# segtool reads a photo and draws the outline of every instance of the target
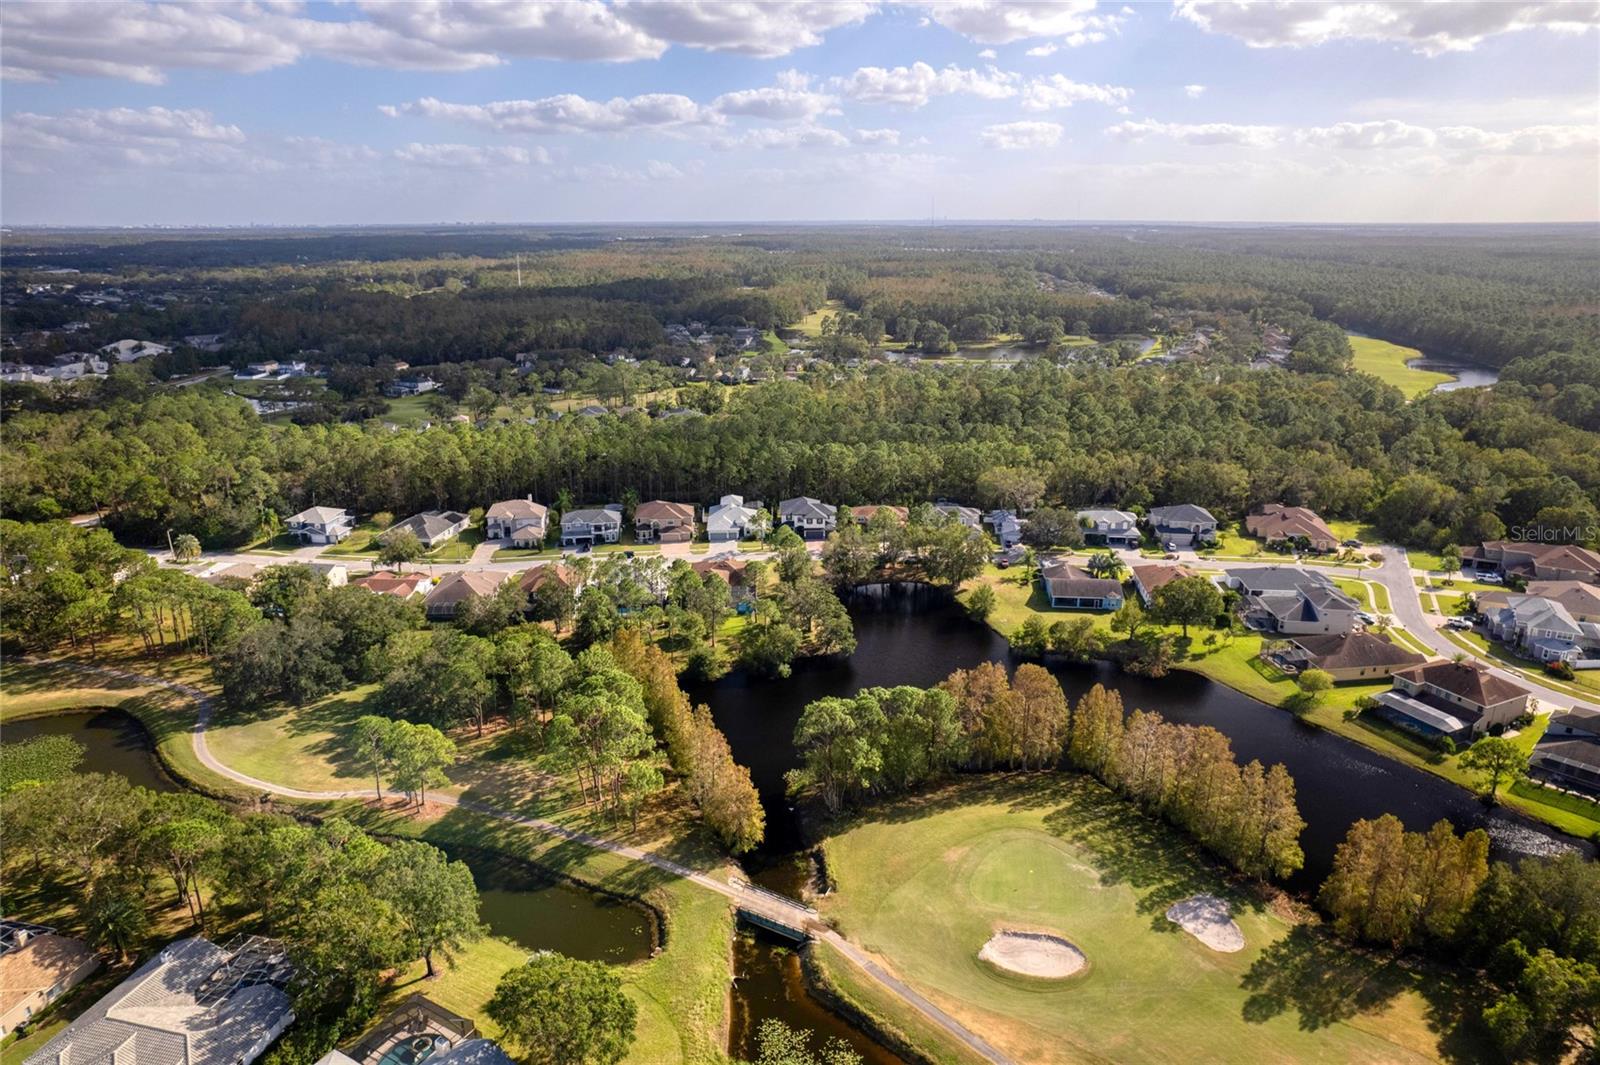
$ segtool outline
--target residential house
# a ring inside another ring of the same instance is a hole
[[[1147,606],[1151,605],[1154,595],[1159,588],[1174,580],[1195,575],[1191,570],[1181,565],[1161,564],[1135,564],[1130,569],[1135,589],[1143,605]]]
[[[384,393],[392,398],[400,398],[420,395],[436,390],[439,386],[437,382],[426,376],[399,378],[385,386]]]
[[[1361,607],[1357,601],[1344,593],[1325,574],[1287,566],[1229,568],[1226,572],[1228,585],[1241,593],[1241,614],[1247,624],[1261,631],[1288,636],[1311,634],[1343,634],[1354,630]]]
[[[287,532],[301,542],[308,544],[334,544],[342,541],[350,535],[355,523],[353,516],[345,509],[315,506],[289,517],[286,523]]]
[[[360,587],[377,594],[389,595],[405,600],[424,593],[431,585],[431,578],[422,573],[403,574],[395,572],[381,571],[355,578],[349,582],[352,586]]]
[[[909,509],[903,506],[883,505],[862,505],[849,507],[851,516],[859,525],[867,526],[879,512],[886,512],[893,515],[900,524],[904,525],[909,520]]]
[[[457,571],[446,575],[427,595],[424,601],[424,612],[430,620],[450,620],[457,614],[464,603],[473,598],[493,596],[509,577],[506,572],[483,570]]]
[[[1142,540],[1137,525],[1138,517],[1130,512],[1113,509],[1089,509],[1076,512],[1078,521],[1083,528],[1084,542],[1097,546],[1128,548],[1137,548]]]
[[[580,591],[582,583],[577,570],[560,562],[551,562],[530,568],[519,575],[519,583],[524,592],[530,596],[547,583],[553,581],[561,585],[574,594]]]
[[[619,539],[622,522],[622,508],[620,504],[609,504],[600,508],[588,508],[573,510],[561,516],[561,546],[590,546],[601,543],[616,543]]]
[[[348,568],[342,564],[335,562],[312,561],[308,566],[314,574],[322,578],[329,588],[343,587],[348,584],[349,580]]]
[[[80,983],[100,966],[100,958],[81,940],[56,934],[53,928],[10,920],[0,920],[0,1037],[8,1035]]]
[[[1578,581],[1530,581],[1522,594],[1507,589],[1474,593],[1473,600],[1477,612],[1487,618],[1508,606],[1511,599],[1519,595],[1536,596],[1561,604],[1577,623],[1589,622],[1600,623],[1600,586]]]
[[[427,511],[408,518],[382,533],[378,540],[386,542],[393,536],[403,530],[412,532],[426,549],[430,550],[454,538],[468,528],[470,521],[468,514],[452,511]]]
[[[983,517],[983,523],[989,525],[997,542],[1002,550],[1015,546],[1020,542],[1022,533],[1022,520],[1011,510],[993,510]]]
[[[1056,609],[1097,610],[1114,611],[1123,606],[1124,598],[1122,585],[1114,580],[1095,577],[1083,570],[1064,562],[1053,562],[1041,566],[1041,576],[1050,605]]]
[[[1516,577],[1526,580],[1574,581],[1600,584],[1600,553],[1577,545],[1506,541],[1491,541],[1462,551],[1463,570],[1476,573],[1493,573],[1506,577]]]
[[[780,501],[778,519],[780,523],[794,529],[803,539],[811,540],[823,539],[837,527],[837,507],[810,497],[798,497]]]
[[[1592,795],[1600,795],[1600,710],[1587,707],[1576,707],[1572,710],[1552,715],[1547,729],[1533,748],[1528,761],[1529,774],[1536,779]]]
[[[1492,636],[1510,645],[1526,656],[1545,663],[1564,662],[1576,668],[1600,668],[1600,622],[1579,622],[1562,603],[1542,596],[1524,594],[1507,596],[1505,607],[1484,616],[1486,627]]]
[[[1425,656],[1408,650],[1380,635],[1363,631],[1341,634],[1301,635],[1290,638],[1288,649],[1269,656],[1289,672],[1296,673],[1313,667],[1329,673],[1336,682],[1389,679],[1395,672],[1424,664]]]
[[[274,941],[251,936],[222,948],[201,937],[178,940],[159,952],[26,1059],[23,1065],[251,1065],[295,1018],[287,988],[293,970],[282,947]]]
[[[101,347],[99,353],[120,362],[132,362],[145,358],[170,353],[171,347],[153,342],[131,339],[123,339]]]
[[[703,578],[713,573],[722,577],[729,586],[735,605],[741,612],[745,612],[749,604],[753,602],[755,590],[750,583],[747,570],[748,562],[731,555],[724,555],[691,563],[691,569]]]
[[[253,563],[233,563],[217,562],[195,574],[202,580],[214,585],[221,585],[225,582],[242,582],[247,586],[253,584],[259,577],[263,567]]]
[[[1333,552],[1340,546],[1339,540],[1316,513],[1307,508],[1273,503],[1256,508],[1246,518],[1245,525],[1248,533],[1261,539],[1268,545],[1286,545],[1306,548],[1318,552]]]
[[[1192,504],[1177,504],[1153,508],[1147,516],[1147,522],[1152,532],[1163,548],[1170,551],[1201,546],[1216,542],[1218,523],[1215,517],[1205,508]]]
[[[497,502],[488,508],[485,517],[485,539],[507,542],[512,548],[538,548],[544,544],[548,529],[548,507],[532,501],[531,496],[525,499],[515,499]]]
[[[695,509],[692,504],[653,500],[639,504],[635,509],[634,518],[636,540],[640,543],[687,543],[693,540],[695,532]]]
[[[756,531],[752,527],[761,508],[759,501],[748,503],[739,495],[724,495],[717,504],[707,509],[705,522],[708,540],[714,544],[752,538]]]
[[[1376,696],[1379,706],[1375,712],[1402,727],[1428,737],[1446,736],[1465,743],[1495,727],[1503,727],[1532,708],[1532,692],[1490,672],[1487,666],[1476,662],[1440,660],[1394,672],[1391,689]]]
[[[380,1065],[425,1057],[430,1065],[516,1065],[498,1044],[481,1037],[472,1022],[445,1009],[419,993],[414,993],[347,1054],[336,1049],[323,1056],[315,1065]],[[429,1045],[427,1054],[419,1056],[415,1048],[419,1040]]]
[[[961,524],[973,529],[980,529],[983,522],[983,514],[976,508],[940,500],[934,504],[934,509],[938,512],[952,518]]]

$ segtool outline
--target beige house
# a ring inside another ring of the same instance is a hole
[[[1245,520],[1246,531],[1269,545],[1284,543],[1295,544],[1304,543],[1316,552],[1330,552],[1339,548],[1339,540],[1320,517],[1308,508],[1272,503],[1256,508]]]
[[[76,939],[55,934],[52,929],[6,921],[0,956],[0,1037],[9,1034],[79,984],[99,967],[100,959],[87,945]]]
[[[1533,708],[1532,692],[1492,673],[1484,665],[1469,661],[1437,661],[1395,672],[1391,689],[1377,696],[1381,715],[1401,726],[1428,736],[1448,736],[1459,741],[1470,741],[1495,726],[1503,726]]]
[[[428,594],[424,602],[425,615],[431,620],[448,620],[454,618],[463,604],[473,597],[494,595],[510,575],[501,571],[456,571],[447,575]]]
[[[695,509],[692,504],[653,500],[639,504],[635,509],[634,516],[636,541],[640,543],[686,543],[693,540],[695,529]]]

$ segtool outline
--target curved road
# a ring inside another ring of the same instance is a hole
[[[823,940],[890,992],[983,1059],[998,1065],[1011,1065],[1013,1061],[877,963],[855,945],[820,921],[816,911],[783,897],[741,882],[725,883],[652,852],[536,818],[505,811],[445,794],[436,794],[435,801],[614,854],[630,860],[645,863],[732,900],[739,907],[768,917],[790,927],[806,930],[813,938]],[[242,773],[224,764],[209,749],[206,733],[215,703],[207,693],[193,686],[147,675],[65,659],[31,659],[38,662],[172,690],[195,702],[198,716],[192,735],[193,750],[204,767],[231,781],[275,796],[312,801],[366,799],[366,789],[343,791],[312,791],[287,787]]]

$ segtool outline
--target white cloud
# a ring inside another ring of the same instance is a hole
[[[888,104],[913,108],[923,107],[936,95],[965,94],[987,99],[1000,99],[1016,96],[1019,76],[990,67],[983,71],[950,65],[939,71],[919,60],[911,65],[892,68],[862,67],[848,76],[831,79],[830,86],[842,95],[861,103]]]
[[[1126,87],[1080,83],[1060,74],[1033,79],[1023,90],[1022,107],[1030,112],[1065,108],[1080,102],[1094,102],[1114,107],[1124,104],[1132,95],[1132,90]]]
[[[1269,147],[1277,140],[1278,130],[1271,126],[1213,123],[1191,124],[1167,123],[1151,120],[1123,122],[1107,128],[1106,134],[1122,139],[1136,141],[1152,137],[1162,137],[1193,145],[1238,145],[1255,148]]]
[[[513,58],[625,62],[659,57],[673,45],[769,57],[820,43],[828,30],[862,21],[874,8],[863,0],[832,2],[672,2],[668,0],[530,0],[513,4],[489,0],[359,0],[358,17],[314,18],[325,10],[290,0],[251,0],[226,4],[170,0],[98,0],[94,3],[57,1],[0,5],[0,31],[5,38],[4,77],[36,81],[71,75],[119,78],[152,84],[162,83],[171,69],[196,69],[258,74],[315,55],[359,65],[402,69],[456,71],[495,66]]]
[[[335,169],[371,163],[381,158],[381,154],[369,146],[361,144],[345,144],[316,136],[291,136],[283,140],[285,151],[293,165],[323,169]]]
[[[981,138],[986,147],[1001,150],[1023,150],[1052,147],[1059,143],[1064,128],[1058,123],[1039,121],[1019,121],[988,126],[982,131]]]
[[[1432,130],[1394,120],[1358,123],[1344,122],[1325,127],[1303,129],[1295,132],[1295,139],[1300,143],[1320,148],[1363,150],[1385,148],[1430,148],[1438,140]]]
[[[1316,148],[1350,150],[1437,149],[1475,154],[1540,155],[1595,151],[1600,145],[1600,131],[1592,125],[1539,125],[1503,131],[1491,131],[1471,126],[1422,127],[1394,120],[1358,123],[1347,122],[1296,131],[1295,139],[1298,143]]]
[[[144,108],[76,109],[53,115],[22,112],[5,117],[3,131],[7,166],[22,165],[35,170],[51,169],[51,163],[69,159],[75,165],[193,168],[233,167],[242,170],[274,165],[245,149],[246,136],[238,126],[220,123],[205,109]]]
[[[457,121],[483,126],[504,133],[533,133],[537,134],[625,132],[645,129],[664,130],[715,121],[716,116],[687,97],[674,94],[646,94],[629,98],[619,97],[606,101],[591,100],[572,93],[531,100],[506,100],[480,104],[449,103],[430,97],[399,105],[383,105],[379,110],[391,117],[409,115]]]
[[[613,8],[622,19],[659,39],[711,51],[724,51],[766,58],[781,56],[800,48],[819,45],[827,31],[863,21],[876,7],[875,3],[847,0],[832,2],[788,2],[769,0],[760,3],[731,0],[619,0]]]
[[[1184,86],[1184,91],[1186,96],[1191,99],[1199,99],[1205,92],[1208,86],[1201,84],[1189,84]]]
[[[1105,38],[1105,31],[1114,31],[1126,16],[1121,14],[1096,14],[1097,0],[1054,0],[1047,2],[1032,0],[937,0],[924,5],[935,22],[976,42],[988,45],[1007,44],[1024,39],[1046,37],[1062,38],[1071,46]]]
[[[549,154],[542,148],[527,149],[513,146],[479,146],[460,144],[424,144],[414,142],[394,151],[394,158],[403,162],[433,168],[481,170],[512,166],[527,166],[535,162],[544,164],[549,162]]]
[[[1438,3],[1382,2],[1343,3],[1312,0],[1247,3],[1236,0],[1176,0],[1177,15],[1210,32],[1232,36],[1255,48],[1315,46],[1342,39],[1401,43],[1418,53],[1433,56],[1452,51],[1470,51],[1488,37],[1540,27],[1560,32],[1581,32],[1600,25],[1600,5],[1588,0],[1508,0],[1501,2]]]
[[[889,128],[858,129],[851,132],[851,137],[857,144],[870,145],[882,145],[895,146],[900,143],[901,134],[900,130]]]
[[[822,114],[836,111],[836,100],[833,96],[804,89],[779,86],[737,91],[724,94],[711,101],[711,108],[722,115],[751,117],[773,121],[811,120]]]
[[[750,130],[736,137],[723,138],[714,146],[726,150],[739,148],[782,149],[809,148],[842,148],[850,145],[850,140],[845,134],[827,127],[810,125],[774,128],[765,128]]]
[[[1047,43],[1042,45],[1036,46],[1027,50],[1025,54],[1030,57],[1041,58],[1049,57],[1058,51],[1059,46],[1054,43]]]
[[[977,53],[979,58],[990,60],[994,60],[998,57],[996,50],[992,48],[984,48]]]

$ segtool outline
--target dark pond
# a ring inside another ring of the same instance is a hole
[[[1426,356],[1416,359],[1408,360],[1406,364],[1410,368],[1450,374],[1455,380],[1442,382],[1434,387],[1433,391],[1445,392],[1458,389],[1494,385],[1499,379],[1499,370],[1490,367],[1445,357]]]
[[[731,1014],[729,1054],[740,1060],[755,1060],[757,1052],[756,1033],[762,1021],[773,1017],[794,1028],[813,1032],[811,1049],[818,1052],[830,1039],[841,1039],[859,1054],[866,1065],[903,1065],[902,1059],[823,1006],[809,994],[799,954],[775,937],[741,928],[735,939],[733,951],[735,983]]]
[[[464,861],[471,869],[480,895],[480,916],[493,935],[503,937],[531,950],[550,950],[579,959],[622,964],[648,958],[655,944],[654,918],[647,910],[596,892],[589,891],[552,876],[533,865],[492,851],[455,845],[441,847],[452,859]]]
[[[178,791],[180,787],[165,771],[157,758],[152,737],[135,717],[120,709],[89,709],[29,718],[0,725],[0,743],[13,743],[48,735],[66,735],[76,740],[85,747],[85,756],[79,768],[81,772],[120,774],[135,785],[162,792]]]
[[[1413,830],[1424,830],[1442,817],[1462,828],[1486,827],[1500,857],[1553,852],[1574,842],[1513,813],[1487,809],[1463,789],[1300,721],[1288,714],[1191,673],[1177,671],[1159,681],[1128,676],[1109,663],[1053,669],[1073,701],[1098,682],[1120,691],[1126,708],[1158,711],[1170,721],[1213,726],[1228,736],[1240,761],[1282,762],[1296,781],[1300,811],[1308,824],[1302,839],[1307,865],[1288,886],[1306,891],[1318,885],[1329,869],[1333,853],[1353,821],[1392,812]],[[872,686],[933,685],[953,671],[989,660],[1010,661],[1006,643],[987,626],[970,621],[945,593],[923,586],[874,586],[858,593],[850,604],[859,646],[850,659],[800,664],[787,680],[771,681],[736,673],[691,695],[709,705],[737,760],[748,766],[768,808],[768,841],[746,866],[755,878],[776,890],[795,893],[802,877],[794,852],[801,844],[796,820],[785,803],[783,774],[798,763],[790,737],[801,711],[812,700]]]

